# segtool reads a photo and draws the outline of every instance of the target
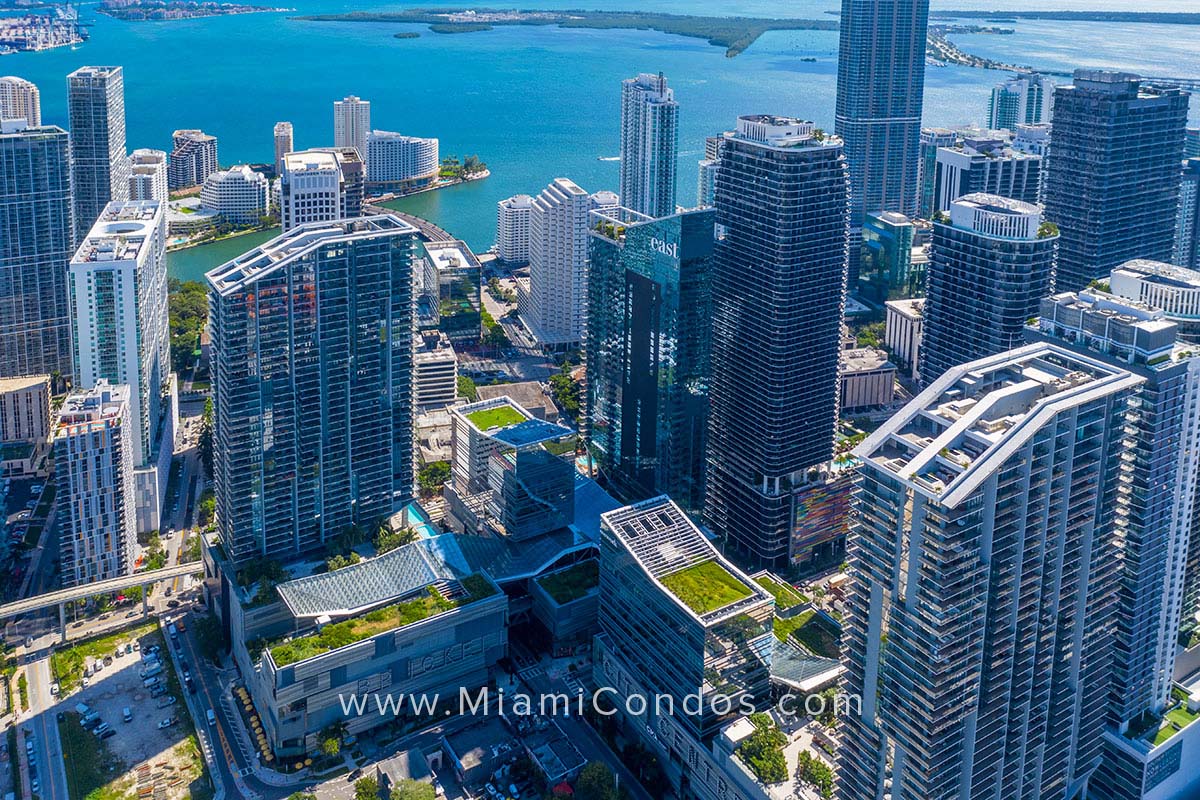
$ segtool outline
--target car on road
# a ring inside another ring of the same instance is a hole
[[[157,726],[158,729],[161,730],[168,728],[175,724],[176,720],[174,717],[169,717],[160,721]]]
[[[185,623],[181,618],[176,624],[177,630],[182,633],[187,631]]]
[[[40,784],[37,778],[31,776],[30,783],[30,787],[33,794],[37,795],[40,791]]]

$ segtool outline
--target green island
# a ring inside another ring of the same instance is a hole
[[[459,33],[485,31],[502,25],[555,25],[566,28],[653,30],[665,33],[704,39],[713,45],[725,47],[727,57],[734,57],[745,50],[765,32],[785,30],[837,30],[838,22],[834,20],[694,16],[662,13],[576,10],[548,11],[489,10],[477,12],[459,7],[429,10],[415,9],[393,12],[375,12],[359,11],[346,13],[299,16],[294,19],[309,21],[329,21],[427,24],[433,33]]]
[[[704,614],[723,607],[751,595],[752,591],[715,559],[700,562],[660,577],[659,581],[681,601],[697,614]]]
[[[324,626],[319,632],[266,646],[276,666],[280,667],[315,657],[383,633],[409,625],[489,597],[495,593],[491,584],[480,575],[474,574],[458,581],[467,594],[459,599],[447,599],[433,586],[427,587],[427,594],[371,611],[362,615]]]

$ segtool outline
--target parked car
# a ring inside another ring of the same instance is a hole
[[[55,682],[50,685],[50,691],[51,695],[57,697],[60,692],[60,688],[59,683]]]
[[[161,730],[168,728],[175,724],[176,720],[174,717],[169,717],[162,720],[158,723],[157,728]]]
[[[124,723],[128,723],[132,722],[133,717],[132,712],[130,707],[124,707],[122,715]]]
[[[115,735],[116,731],[110,728],[98,736],[102,740],[103,740]]]
[[[150,694],[150,698],[156,698],[161,696],[167,692],[166,687],[160,684],[152,688]]]
[[[173,696],[168,696],[161,699],[157,704],[157,708],[164,708],[173,705],[177,702],[177,698]]]

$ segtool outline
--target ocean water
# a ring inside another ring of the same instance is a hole
[[[78,48],[19,54],[0,58],[0,72],[28,77],[41,87],[44,119],[65,126],[65,74],[84,64],[121,64],[125,69],[128,146],[168,149],[173,129],[197,127],[217,136],[222,164],[271,160],[273,123],[292,120],[298,148],[332,144],[332,102],[351,92],[372,101],[373,127],[440,138],[442,155],[477,154],[493,171],[487,180],[404,199],[398,207],[432,219],[481,251],[493,243],[496,201],[518,192],[535,194],[554,177],[568,176],[589,191],[617,188],[617,156],[620,79],[641,71],[664,71],[681,102],[679,197],[685,203],[695,196],[695,163],[702,155],[704,137],[730,128],[738,114],[768,112],[800,116],[831,128],[836,78],[837,34],[823,31],[772,32],[734,59],[701,40],[644,31],[597,31],[523,25],[458,35],[431,34],[422,26],[379,23],[318,23],[291,19],[288,13],[256,14],[170,22],[128,23],[97,15],[84,5],[92,39]],[[1158,75],[1200,74],[1200,27],[1130,25],[1015,22],[1013,36],[963,36],[956,38],[968,51],[1059,70],[1085,65],[1127,67]],[[575,0],[540,0],[534,4],[492,0],[484,5],[508,7],[647,9],[692,14],[817,17],[839,5],[828,0],[669,0],[586,3]],[[1003,73],[951,66],[927,69],[926,124],[947,125],[983,121],[989,89]],[[191,279],[256,242],[242,238],[171,255],[172,274]],[[384,4],[343,0],[298,0],[296,14],[428,6],[420,1]],[[1054,7],[1179,10],[1179,0],[1149,0],[1143,3],[1060,0]],[[941,0],[941,8],[1029,8],[1030,0]],[[396,40],[391,34],[407,29],[422,33],[418,39]]]

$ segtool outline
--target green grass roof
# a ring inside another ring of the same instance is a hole
[[[573,566],[567,569],[544,576],[538,580],[539,585],[559,604],[565,604],[581,598],[598,585],[599,570],[597,561],[589,560]]]
[[[762,575],[754,579],[760,586],[773,595],[776,601],[776,607],[781,610],[785,610],[794,606],[809,602],[807,598],[788,585],[774,579],[767,575]]]
[[[718,609],[751,595],[752,590],[714,559],[698,563],[659,578],[660,582],[695,613],[702,614]]]
[[[460,581],[468,595],[453,601],[444,597],[432,586],[428,587],[427,594],[366,613],[340,622],[327,625],[319,632],[267,647],[275,663],[280,667],[306,660],[392,630],[400,628],[485,598],[495,593],[490,583],[480,576],[474,575]]]
[[[492,428],[502,428],[525,421],[526,417],[509,405],[503,405],[497,407],[471,412],[466,415],[469,421],[482,431],[486,431]]]

